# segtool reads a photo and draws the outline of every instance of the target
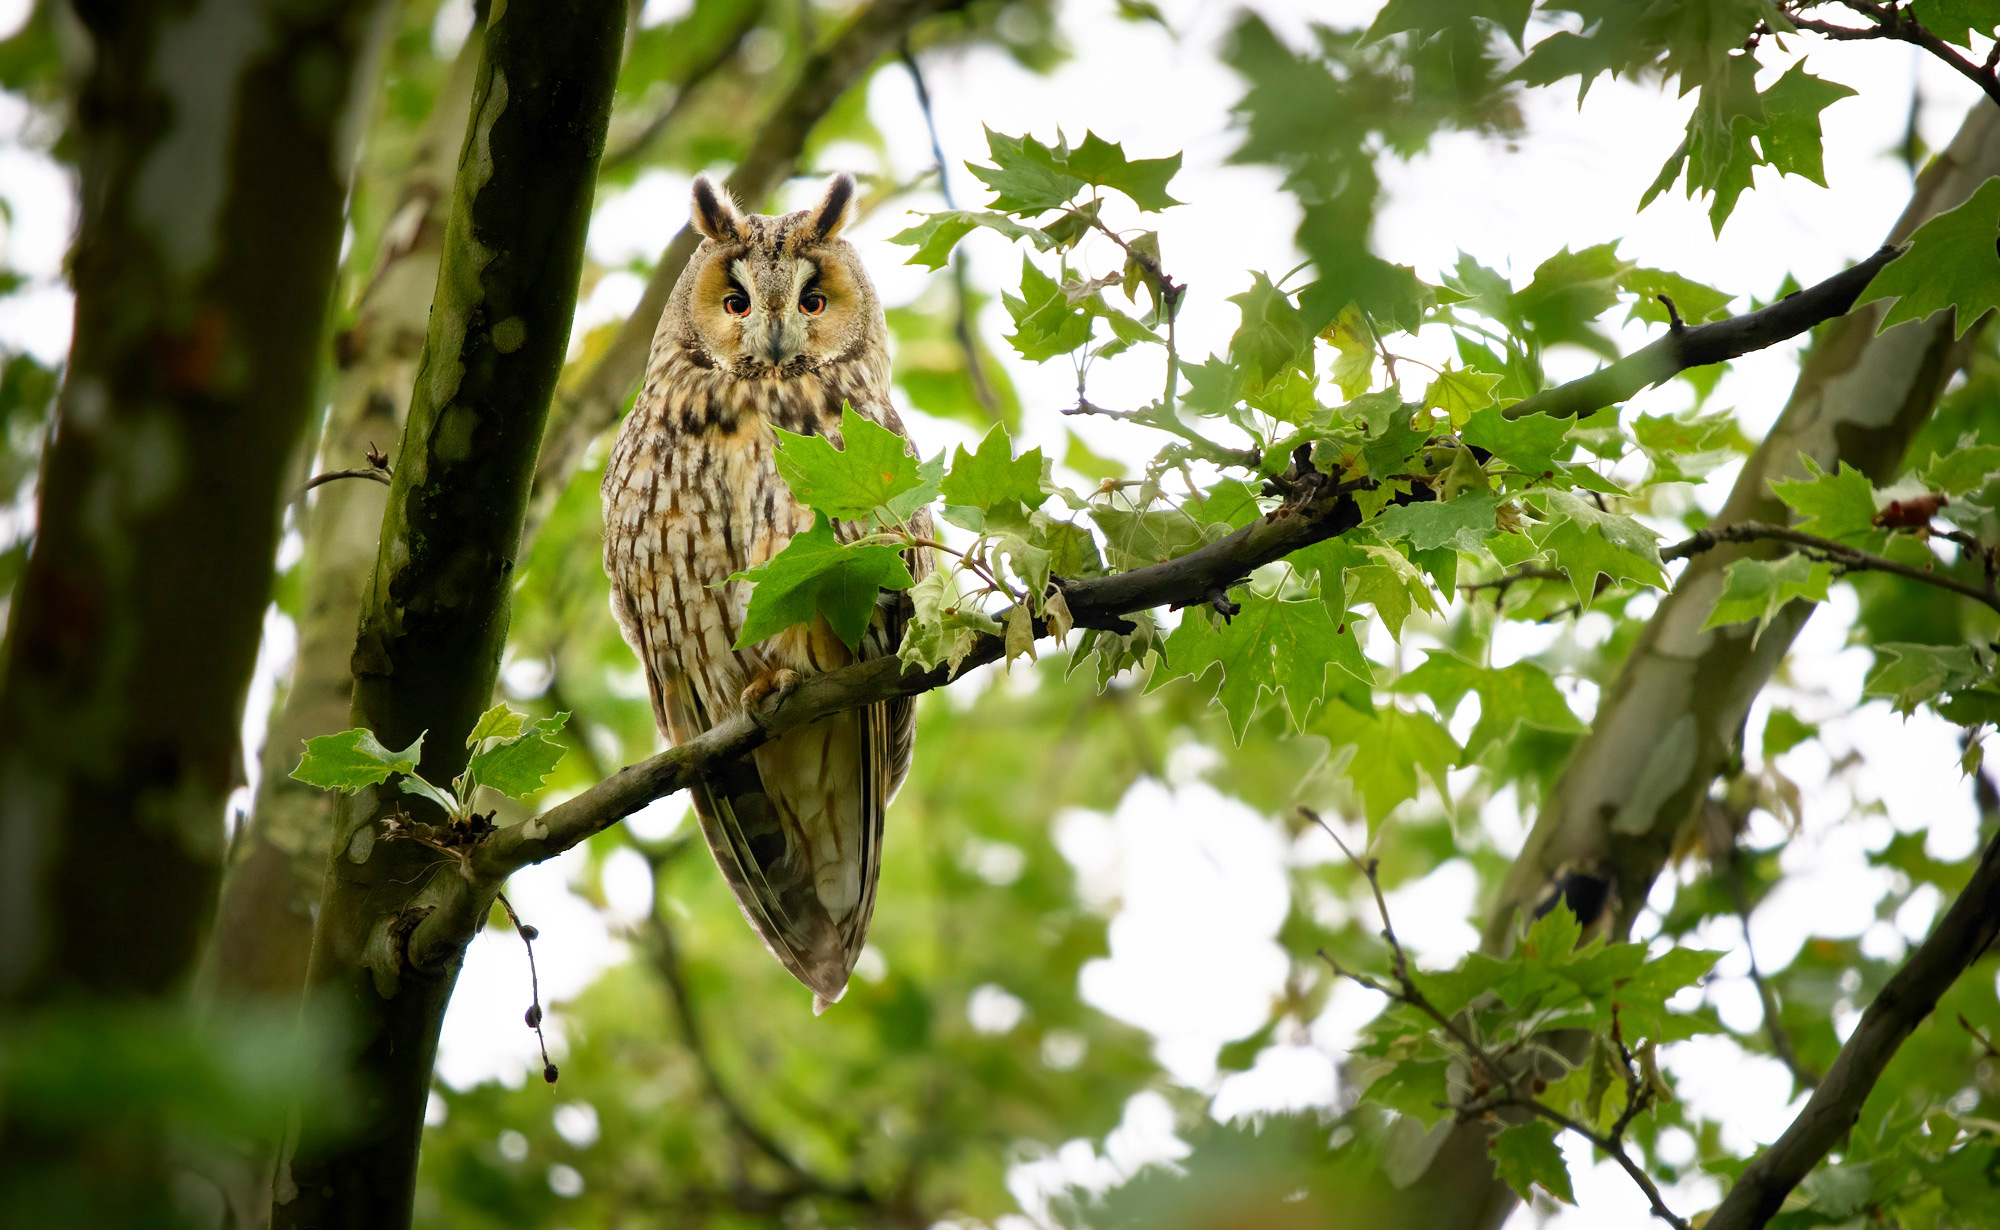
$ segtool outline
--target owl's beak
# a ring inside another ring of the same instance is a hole
[[[792,356],[788,352],[785,323],[782,315],[773,314],[768,321],[763,347],[764,357],[774,366],[781,366]]]

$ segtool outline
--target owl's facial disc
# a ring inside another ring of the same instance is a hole
[[[817,264],[805,259],[753,262],[741,258],[731,264],[732,289],[724,308],[739,321],[738,366],[758,372],[765,368],[782,372],[804,353],[809,339],[811,308],[824,309],[826,297],[814,287],[819,272]]]

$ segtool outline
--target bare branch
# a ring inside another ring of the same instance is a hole
[[[1705,1230],[1758,1230],[1778,1212],[1784,1199],[1850,1130],[1858,1119],[1862,1106],[1902,1042],[1933,1010],[1942,994],[1986,952],[2000,930],[2000,835],[1987,846],[1972,877],[1935,928],[1877,995],[1800,1115],[1777,1140],[1751,1163],[1707,1222]]]
[[[972,329],[971,310],[971,291],[962,250],[953,253],[950,264],[957,309],[954,332],[965,359],[969,379],[976,397],[982,406],[997,419],[1001,413],[1000,402],[987,379]],[[927,84],[906,35],[899,50],[899,57],[910,77],[929,135],[940,191],[947,209],[957,209]]]
[[[1757,311],[1702,325],[1674,329],[1636,352],[1585,377],[1533,395],[1505,409],[1508,419],[1541,412],[1556,417],[1579,417],[1624,400],[1687,369],[1721,362],[1774,345],[1848,312],[1877,273],[1903,251],[1900,247],[1886,246],[1855,266]]]

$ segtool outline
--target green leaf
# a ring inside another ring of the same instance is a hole
[[[1015,323],[1016,332],[1007,339],[1022,357],[1038,362],[1074,351],[1088,342],[1091,335],[1091,316],[1087,309],[1072,302],[1055,280],[1038,269],[1024,255],[1020,296],[1003,294],[1003,303]]]
[[[2000,445],[1971,445],[1957,448],[1942,457],[1934,452],[1921,477],[1927,486],[1952,496],[1959,496],[1984,487],[1989,476],[2000,470]]]
[[[1029,136],[1014,138],[995,132],[989,128],[986,132],[993,169],[970,163],[968,168],[997,194],[991,204],[994,209],[1021,215],[1037,214],[1061,207],[1086,185],[1082,181],[1060,169],[1054,151]]]
[[[934,571],[909,589],[914,609],[897,652],[900,661],[926,671],[948,662],[954,675],[966,656],[976,647],[980,635],[1004,636],[1003,625],[977,609],[961,607],[947,571]]]
[[[1864,695],[1890,697],[1894,710],[1908,715],[1920,704],[1934,700],[1943,692],[1965,689],[1986,681],[1992,673],[1989,664],[1974,648],[1964,645],[1946,646],[1890,642],[1874,645],[1878,663],[1865,682]]]
[[[1397,1063],[1369,1084],[1360,1096],[1362,1100],[1382,1106],[1413,1119],[1429,1128],[1452,1114],[1447,1063],[1406,1060]]]
[[[842,520],[860,520],[899,495],[919,488],[923,480],[904,439],[855,411],[850,405],[843,405],[841,433],[843,447],[837,450],[827,437],[802,435],[776,428],[775,464],[783,480],[800,501],[817,512]]]
[[[1416,550],[1431,550],[1448,546],[1458,550],[1478,551],[1486,536],[1495,530],[1496,510],[1505,497],[1496,494],[1469,492],[1454,499],[1423,501],[1389,507],[1367,524],[1385,540],[1407,539]]]
[[[1574,420],[1537,413],[1509,419],[1499,407],[1488,407],[1471,414],[1461,432],[1461,440],[1488,452],[1532,478],[1562,474],[1575,447],[1568,439]]]
[[[960,446],[956,449],[949,474],[945,475],[940,486],[941,496],[947,504],[974,507],[991,512],[996,509],[1011,509],[1017,504],[1031,511],[1047,499],[1041,487],[1043,460],[1039,446],[1016,458],[1012,455],[1010,442],[1005,429],[997,425],[990,430],[972,454]]]
[[[1407,470],[1409,460],[1430,436],[1426,428],[1415,426],[1412,411],[1392,389],[1364,395],[1349,402],[1347,410],[1362,417],[1368,426],[1368,437],[1362,448],[1362,459],[1369,476],[1380,480]]]
[[[1628,580],[1664,589],[1666,582],[1657,547],[1657,534],[1631,518],[1601,510],[1594,502],[1563,492],[1549,492],[1540,497],[1553,523],[1530,535],[1542,549],[1551,552],[1568,577],[1578,602],[1588,609],[1595,593],[1597,576],[1601,574],[1615,582]]]
[[[1649,268],[1635,267],[1625,271],[1619,280],[1620,288],[1637,296],[1628,313],[1627,320],[1637,319],[1659,324],[1668,324],[1671,318],[1657,296],[1664,295],[1672,301],[1682,320],[1690,326],[1725,316],[1732,296],[1673,272]]]
[[[1310,729],[1326,737],[1337,763],[1344,749],[1354,749],[1341,771],[1361,797],[1370,827],[1381,823],[1399,803],[1416,797],[1420,788],[1419,771],[1448,802],[1447,772],[1461,762],[1462,750],[1436,718],[1387,703],[1371,713],[1362,713],[1344,701],[1334,700],[1324,704]]]
[[[1255,388],[1293,369],[1311,375],[1311,338],[1293,301],[1262,272],[1253,272],[1252,288],[1227,298],[1241,309],[1241,322],[1230,343],[1230,360],[1241,369],[1249,387]]]
[[[1454,428],[1463,426],[1474,412],[1494,404],[1493,388],[1502,380],[1500,375],[1453,369],[1447,366],[1428,384],[1421,404],[1427,408],[1436,408],[1446,412]]]
[[[529,725],[527,717],[503,703],[494,706],[481,716],[467,737],[466,746],[470,749],[477,749],[480,743],[488,738],[507,739],[517,737],[524,733]]]
[[[1572,1205],[1576,1203],[1571,1181],[1560,1149],[1555,1142],[1556,1128],[1540,1119],[1507,1127],[1491,1139],[1488,1145],[1497,1173],[1524,1201],[1532,1200],[1532,1188],[1538,1186],[1560,1201]]]
[[[1766,120],[1756,134],[1766,162],[1781,173],[1799,175],[1825,188],[1820,112],[1832,104],[1858,92],[1840,83],[1809,75],[1802,60],[1760,95]]]
[[[1206,540],[1204,526],[1187,511],[1180,509],[1154,509],[1143,512],[1106,505],[1094,505],[1088,513],[1104,533],[1107,557],[1115,568],[1125,570],[1165,562],[1203,545]]]
[[[1295,726],[1303,723],[1313,705],[1323,698],[1327,666],[1337,666],[1366,683],[1373,675],[1361,653],[1352,618],[1338,625],[1321,602],[1263,598],[1239,588],[1242,612],[1225,621],[1198,607],[1188,609],[1166,644],[1167,663],[1172,672],[1198,681],[1215,666],[1223,668],[1218,693],[1237,741],[1241,740],[1262,691],[1283,693]]]
[[[1995,9],[1990,0],[1913,0],[1911,11],[1918,23],[1947,42],[1970,48],[1972,33],[1990,36],[1995,30],[2000,11]]]
[[[792,625],[810,623],[816,615],[824,616],[833,632],[851,649],[857,648],[873,614],[880,591],[907,589],[915,584],[901,553],[892,546],[843,544],[836,537],[826,512],[818,511],[812,528],[795,536],[783,551],[766,563],[730,577],[754,582],[747,614],[734,646],[740,651]]]
[[[1361,549],[1369,563],[1346,568],[1344,582],[1348,601],[1369,603],[1393,637],[1400,640],[1402,626],[1414,609],[1438,615],[1439,609],[1427,583],[1416,566],[1394,547],[1364,544]]]
[[[1467,761],[1480,756],[1490,746],[1510,740],[1522,725],[1555,732],[1582,733],[1586,726],[1576,717],[1545,670],[1525,660],[1500,669],[1481,667],[1443,651],[1432,651],[1424,663],[1400,677],[1391,687],[1392,691],[1428,695],[1444,716],[1450,717],[1466,694],[1475,692],[1481,700],[1479,720],[1465,743]]]
[[[1883,317],[1878,332],[1906,320],[1921,320],[1946,307],[1957,308],[1955,336],[1962,336],[1985,311],[2000,306],[2000,251],[1996,251],[1996,241],[2000,241],[2000,178],[1988,179],[1964,204],[1932,219],[1914,232],[1907,251],[1880,271],[1861,295],[1860,304],[1892,295],[1897,300]]]
[[[350,791],[381,783],[394,774],[413,774],[420,758],[424,735],[420,735],[408,748],[396,752],[386,748],[369,729],[356,728],[339,733],[306,740],[304,757],[290,776],[294,779],[319,788]]]
[[[1012,240],[1028,239],[1038,250],[1047,251],[1054,245],[1054,240],[1040,229],[1024,226],[1004,214],[982,211],[943,211],[926,215],[923,222],[890,237],[889,242],[917,247],[906,263],[922,265],[934,270],[941,268],[949,262],[952,251],[963,237],[977,227],[983,226],[997,231]]]
[[[1724,588],[1703,629],[1755,620],[1756,627],[1752,642],[1761,635],[1779,610],[1797,598],[1817,603],[1826,600],[1833,567],[1796,553],[1771,561],[1748,558],[1734,560],[1726,569]]]
[[[481,745],[468,760],[466,773],[469,780],[515,798],[525,797],[540,789],[566,753],[567,748],[548,737],[562,730],[570,715],[564,711],[546,719],[524,721],[521,714],[513,714],[518,728],[513,735],[490,736],[478,741]],[[480,726],[487,725],[483,717]]]
[[[1164,158],[1128,160],[1120,144],[1107,142],[1088,131],[1083,141],[1062,163],[1063,170],[1089,184],[1111,188],[1128,196],[1142,211],[1155,212],[1183,203],[1166,194],[1166,186],[1182,165],[1180,152]]]
[[[1840,462],[1836,473],[1827,475],[1811,457],[1800,455],[1808,476],[1804,479],[1771,481],[1773,494],[1804,518],[1792,527],[1802,532],[1831,539],[1850,540],[1871,537],[1877,532],[1873,520],[1877,512],[1873,487],[1867,476],[1845,461]]]

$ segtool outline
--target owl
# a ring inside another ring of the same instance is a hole
[[[671,743],[682,743],[808,674],[895,652],[903,631],[899,607],[885,596],[854,652],[821,619],[736,650],[752,587],[728,578],[771,559],[815,519],[793,496],[775,469],[775,429],[839,440],[842,403],[901,436],[905,431],[889,399],[890,367],[883,310],[855,249],[840,236],[854,209],[854,181],[844,174],[832,180],[815,208],[776,217],[746,214],[704,177],[693,182],[692,225],[703,239],[675,286],[655,335],[644,385],[618,434],[602,483],[605,553],[614,616],[645,671],[657,724]],[[691,791],[704,837],[742,912],[771,952],[813,993],[816,1014],[841,997],[866,936],[875,901],[886,807],[909,770],[913,749],[913,702],[904,698],[833,716],[785,734],[713,773]],[[908,564],[919,579],[932,568],[928,551],[911,551]],[[835,534],[852,541],[863,527],[837,521]],[[928,513],[912,527],[929,538]]]

